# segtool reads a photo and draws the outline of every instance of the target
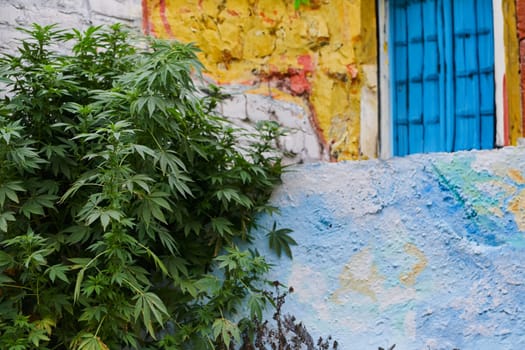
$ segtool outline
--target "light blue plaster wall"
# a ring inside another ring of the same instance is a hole
[[[357,162],[313,164],[293,167],[284,177],[284,182],[271,201],[281,209],[281,216],[262,217],[261,224],[270,228],[275,219],[279,226],[294,229],[293,237],[301,244],[293,249],[294,260],[270,258],[276,266],[271,277],[295,288],[295,292],[287,299],[285,310],[304,322],[314,336],[332,336],[339,341],[341,350],[363,350],[396,345],[396,349],[473,349],[480,350],[521,349],[525,344],[525,168],[525,149],[507,148],[503,150],[449,154],[418,155],[384,161],[377,160]],[[265,239],[260,238],[258,245],[268,254]]]

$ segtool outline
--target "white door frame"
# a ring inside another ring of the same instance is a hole
[[[379,62],[379,116],[380,120],[379,145],[379,157],[385,159],[393,157],[393,146],[394,146],[392,121],[390,69],[389,62],[390,15],[389,6],[390,0],[377,0],[379,48],[378,50]],[[503,85],[506,68],[505,63],[504,30],[504,23],[502,7],[502,0],[493,0],[494,46],[495,106],[496,110],[495,147],[503,146],[505,142],[504,137],[504,100]]]

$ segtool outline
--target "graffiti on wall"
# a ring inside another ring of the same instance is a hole
[[[279,217],[263,217],[263,224],[269,226],[276,219],[281,227],[291,227],[300,246],[294,248],[294,260],[273,260],[277,267],[271,277],[295,288],[285,308],[303,322],[315,337],[330,335],[340,343],[342,349],[375,349],[396,344],[398,349],[514,349],[519,345],[525,345],[524,287],[525,269],[525,154],[523,150],[511,148],[497,151],[426,155],[420,155],[383,161],[371,161],[331,164],[315,164],[298,167],[285,176],[284,184],[272,200],[282,210]],[[264,249],[266,242],[261,238],[260,246]]]
[[[329,158],[333,160],[356,159],[362,157],[360,141],[360,130],[361,92],[364,86],[375,90],[375,73],[363,68],[362,64],[375,62],[375,20],[368,12],[366,16],[372,24],[363,33],[361,29],[361,11],[370,11],[370,5],[362,6],[360,1],[311,1],[310,6],[303,6],[299,12],[294,9],[293,1],[257,0],[197,1],[175,0],[143,0],[145,31],[161,38],[172,38],[186,42],[195,42],[202,51],[199,57],[206,68],[206,74],[217,83],[226,87],[234,86],[245,95],[253,95],[272,98],[273,104],[288,103],[296,105],[304,112],[300,115],[290,115],[289,118],[305,118],[318,142],[317,155],[309,155],[313,159]],[[267,99],[262,98],[259,104],[267,104]],[[366,37],[367,41],[363,43],[362,37]]]

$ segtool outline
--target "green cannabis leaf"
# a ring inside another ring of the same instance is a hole
[[[121,25],[91,27],[83,31],[36,25],[21,29],[25,36],[14,55],[0,56],[0,175],[0,349],[49,350],[54,349],[93,350],[122,349],[225,349],[240,341],[240,331],[234,320],[242,319],[246,302],[252,314],[261,315],[267,296],[259,289],[270,266],[263,257],[249,249],[258,213],[276,211],[267,202],[283,171],[280,152],[274,141],[284,133],[276,122],[261,122],[253,132],[237,128],[215,112],[223,94],[214,86],[207,88],[200,76],[202,65],[197,58],[198,48],[191,44],[137,37],[124,30]],[[289,250],[283,243],[295,241],[280,235],[274,243],[288,254]],[[238,139],[250,140],[240,145]]]
[[[297,245],[297,243],[289,234],[293,232],[293,230],[285,228],[277,229],[276,223],[275,221],[272,228],[267,234],[269,241],[269,245],[270,249],[274,250],[279,257],[281,257],[283,251],[287,257],[292,258],[292,254],[291,247]]]

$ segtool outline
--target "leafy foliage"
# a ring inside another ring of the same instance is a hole
[[[269,247],[275,251],[280,258],[283,250],[289,258],[292,258],[291,246],[298,244],[289,234],[294,231],[286,228],[278,229],[277,228],[275,221],[272,228],[267,234],[268,239],[269,237]]]
[[[250,242],[257,213],[274,211],[267,201],[283,170],[273,141],[282,133],[275,122],[262,123],[254,135],[238,129],[214,113],[218,94],[206,96],[195,86],[192,77],[202,70],[193,45],[174,42],[151,41],[143,51],[130,44],[129,36],[118,24],[108,28],[92,27],[83,32],[58,30],[55,26],[35,26],[23,30],[29,37],[20,43],[18,55],[5,55],[0,62],[0,79],[7,87],[0,105],[0,349],[197,349],[228,348],[232,340],[239,341],[240,331],[233,319],[246,299],[253,315],[260,315],[269,299],[259,288],[269,265],[257,252],[239,249],[239,243]],[[288,245],[295,243],[286,230],[281,232],[274,227],[270,237],[277,251],[291,255]],[[54,48],[66,45],[72,48],[69,54],[58,53]],[[237,139],[252,140],[241,146]]]

